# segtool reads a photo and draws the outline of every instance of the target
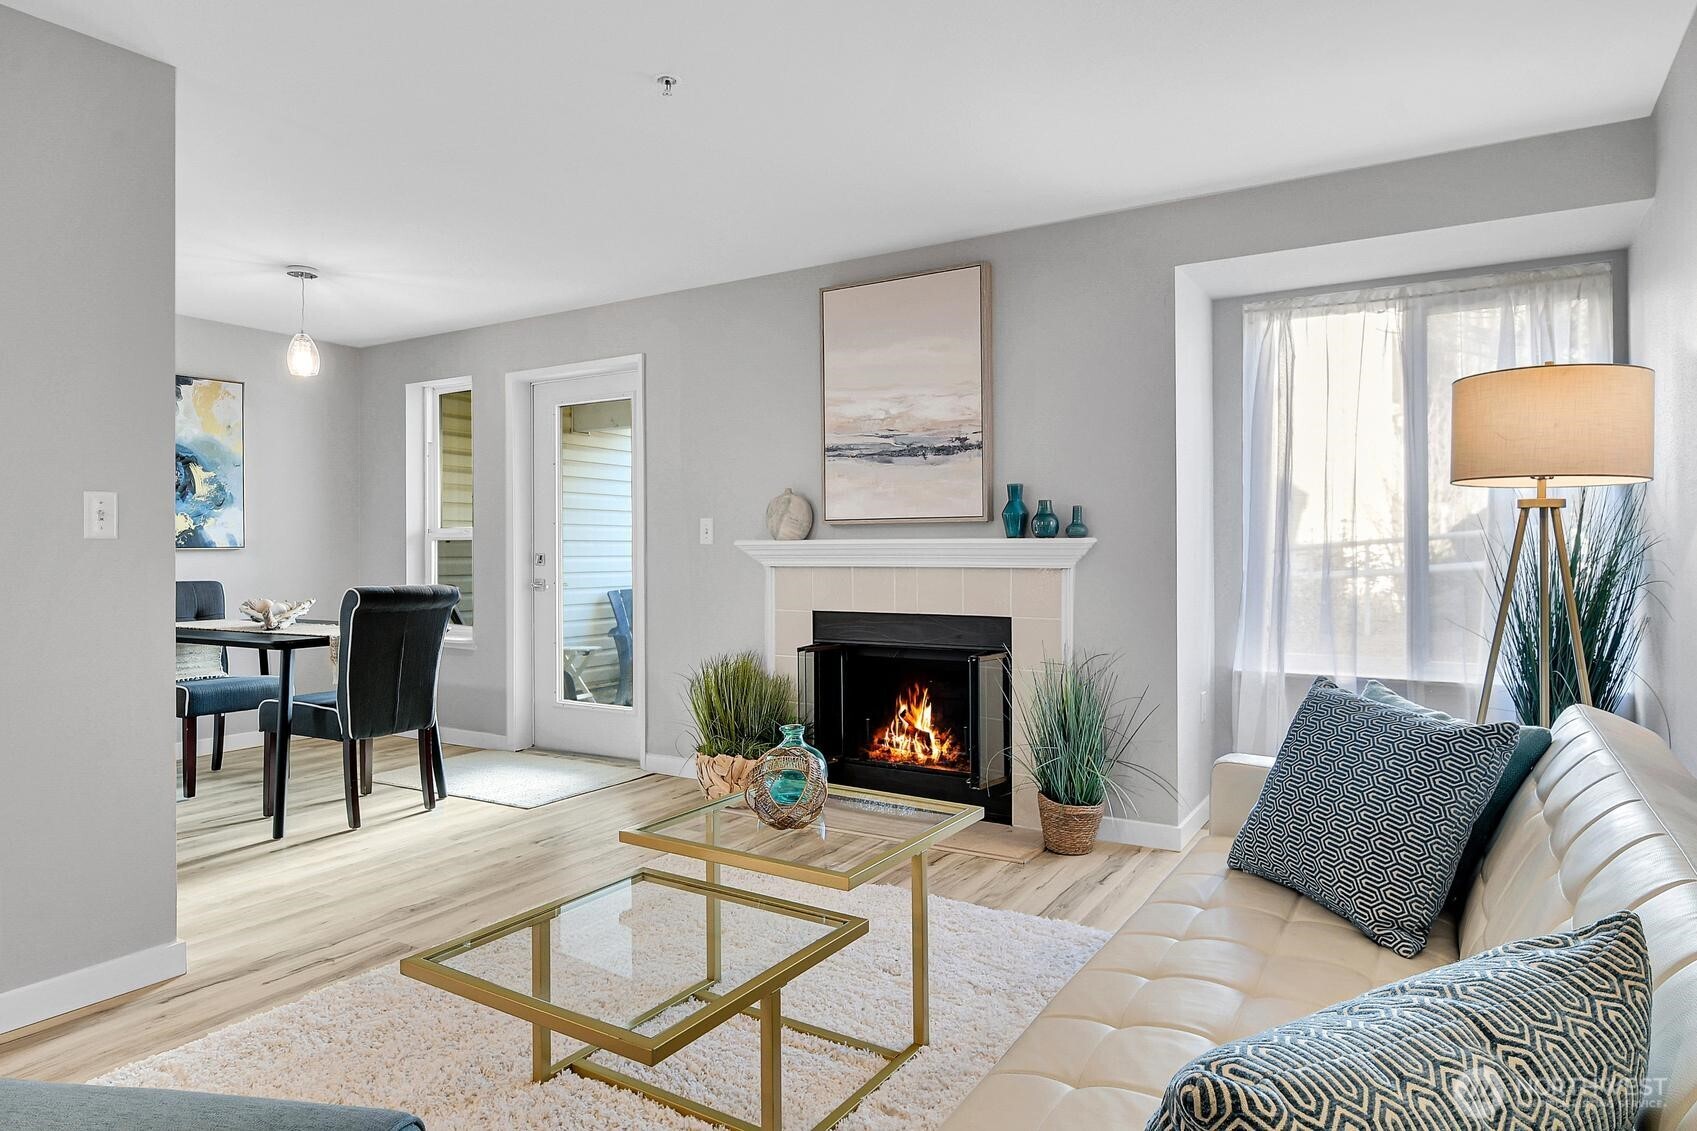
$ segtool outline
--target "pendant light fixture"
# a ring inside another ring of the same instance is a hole
[[[319,374],[321,365],[319,351],[314,340],[305,332],[305,305],[306,281],[319,278],[318,272],[310,267],[296,264],[286,267],[287,276],[300,280],[301,297],[300,330],[290,341],[287,351],[287,367],[290,374],[297,377],[314,377]]]

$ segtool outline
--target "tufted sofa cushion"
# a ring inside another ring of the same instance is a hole
[[[1270,1028],[1400,979],[1513,940],[1585,924],[1625,907],[1640,914],[1648,938],[1655,986],[1650,1067],[1652,1102],[1642,1123],[1646,1131],[1697,1131],[1697,875],[1690,852],[1697,843],[1697,783],[1657,736],[1611,715],[1575,707],[1558,718],[1551,747],[1510,806],[1457,923],[1447,915],[1439,920],[1424,953],[1402,960],[1303,896],[1225,866],[1231,840],[1272,760],[1233,754],[1217,763],[1211,814],[1216,834],[1199,842],[1148,900],[1055,998],[945,1125],[947,1131],[1142,1127],[1178,1068],[1207,1048]]]
[[[1424,952],[1407,960],[1365,938],[1353,925],[1293,891],[1227,867],[1230,837],[1210,837],[1199,842],[1148,900],[1046,1008],[945,1126],[950,1129],[1140,1127],[1158,1106],[1169,1079],[1190,1059],[1219,1044],[1261,1031],[1458,958],[1455,925],[1447,916],[1439,919]]]

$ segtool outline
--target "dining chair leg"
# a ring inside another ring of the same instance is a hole
[[[197,730],[198,717],[188,717],[183,720],[181,750],[183,794],[185,798],[193,798],[196,792]]]
[[[429,728],[421,728],[418,732],[418,758],[424,804],[427,810],[433,810],[436,802],[435,791],[435,780],[432,762],[432,743]]]
[[[430,728],[432,740],[432,761],[436,786],[436,792],[439,800],[445,799],[448,795],[442,749],[442,743],[439,726],[434,724]]]
[[[210,768],[214,772],[220,771],[222,766],[226,728],[226,718],[224,714],[218,713],[213,716],[213,750]]]
[[[264,817],[271,817],[273,809],[273,791],[272,778],[274,773],[275,755],[275,736],[273,731],[264,732],[262,783],[262,813]]]
[[[343,742],[344,776],[344,787],[347,821],[350,829],[358,829],[360,825],[359,798],[360,794],[359,741],[346,738]]]
[[[373,755],[371,739],[364,739],[359,741],[360,773],[360,791],[362,795],[370,795],[373,791]]]

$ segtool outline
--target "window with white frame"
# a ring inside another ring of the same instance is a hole
[[[1610,260],[1246,303],[1243,312],[1244,436],[1244,585],[1236,660],[1238,749],[1273,751],[1313,675],[1392,681],[1435,705],[1470,711],[1461,699],[1480,677],[1497,598],[1492,560],[1515,510],[1513,493],[1453,486],[1449,481],[1450,385],[1467,374],[1546,362],[1609,362],[1614,352],[1614,279]]]
[[[472,392],[468,380],[428,384],[423,387],[423,501],[424,509],[422,563],[424,582],[458,587],[462,594],[449,631],[450,639],[470,639],[474,618],[475,595],[473,574],[474,544],[473,449]]]

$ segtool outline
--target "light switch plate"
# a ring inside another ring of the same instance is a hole
[[[84,539],[116,539],[118,535],[118,496],[116,492],[85,491],[83,497]]]
[[[714,541],[714,528],[713,519],[705,517],[700,519],[699,536],[700,545],[712,545]]]

